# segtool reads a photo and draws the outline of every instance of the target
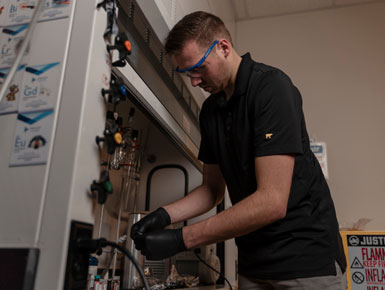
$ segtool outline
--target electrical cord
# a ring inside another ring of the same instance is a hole
[[[195,254],[199,261],[209,268],[210,269],[216,273],[220,275],[220,277],[221,277],[226,281],[230,288],[230,290],[234,290],[233,289],[230,283],[226,277],[210,265],[203,260],[198,254],[198,253],[194,251]]]
[[[140,276],[143,282],[144,286],[146,290],[150,290],[150,288],[147,279],[146,279],[142,269],[141,268],[138,264],[134,257],[132,256],[130,252],[123,247],[113,242],[107,240],[103,238],[99,238],[101,239],[79,239],[77,242],[77,246],[82,249],[86,250],[90,253],[94,252],[101,248],[108,246],[115,248],[127,256],[131,261],[134,265]]]

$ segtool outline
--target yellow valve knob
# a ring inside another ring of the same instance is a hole
[[[122,135],[118,132],[119,133],[115,133],[114,136],[114,141],[118,144],[120,145],[122,141]]]

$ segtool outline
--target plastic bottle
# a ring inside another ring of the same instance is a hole
[[[87,289],[92,290],[96,290],[94,286],[95,282],[95,278],[97,274],[98,266],[98,260],[96,257],[92,256],[91,255],[89,259],[88,278],[87,285]]]
[[[120,277],[118,276],[114,276],[113,280],[112,281],[112,290],[120,290]]]
[[[102,286],[103,287],[101,282],[100,280],[100,276],[98,275],[95,276],[94,286],[94,290],[102,290]]]

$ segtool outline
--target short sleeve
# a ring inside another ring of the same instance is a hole
[[[208,109],[208,104],[204,103],[202,107],[202,108],[199,119],[200,123],[200,127],[201,139],[198,157],[199,160],[206,164],[217,164],[218,162],[216,158],[216,155],[214,154],[212,146],[210,146],[209,136],[207,122],[209,122]]]
[[[261,156],[280,154],[303,154],[302,141],[302,124],[301,119],[303,118],[301,97],[298,91],[289,78],[282,71],[269,71],[263,76],[256,89],[253,98],[253,137],[254,153],[256,157]]]

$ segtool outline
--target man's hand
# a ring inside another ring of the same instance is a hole
[[[130,235],[132,239],[135,239],[137,236],[141,236],[146,233],[162,229],[167,226],[171,223],[171,219],[169,215],[165,209],[163,208],[158,208],[158,209],[151,213],[147,215],[131,227],[131,231]]]
[[[145,234],[141,235],[137,235],[134,239],[136,249],[141,251],[142,255],[146,256],[147,260],[160,260],[168,258],[178,253],[178,252],[185,251],[186,249],[183,239],[182,228],[174,230],[167,229],[149,232]]]

